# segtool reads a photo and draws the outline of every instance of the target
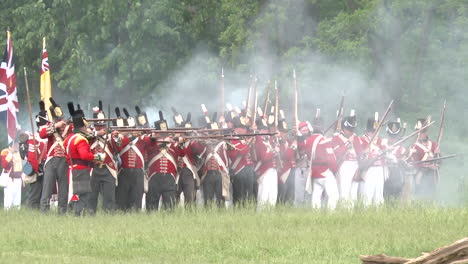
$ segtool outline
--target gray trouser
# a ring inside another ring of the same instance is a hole
[[[100,193],[102,193],[103,203],[102,205],[105,212],[112,212],[115,208],[115,197],[116,183],[115,179],[110,172],[108,168],[104,166],[100,169],[98,165],[94,165],[93,172],[91,178],[91,187],[92,191],[89,200],[89,208],[91,213],[95,213],[97,209],[98,199]]]
[[[294,190],[295,179],[295,168],[291,168],[289,175],[285,183],[279,182],[278,187],[278,202],[283,203],[287,203],[292,204],[294,200],[294,195],[295,189]]]
[[[183,191],[184,195],[184,202],[185,206],[189,206],[192,205],[195,199],[196,190],[195,189],[195,179],[193,178],[193,174],[190,169],[184,167],[179,170],[179,179],[177,191],[177,197],[178,199]]]
[[[36,181],[30,184],[29,189],[29,191],[26,202],[28,207],[32,209],[39,209],[40,207],[40,199],[41,199],[43,176],[38,176]]]
[[[240,171],[231,178],[233,190],[233,201],[235,205],[240,204],[244,205],[248,201],[254,201],[255,199],[254,188],[254,184],[256,177],[255,171],[251,165],[247,165]]]
[[[116,202],[118,209],[125,211],[132,209],[140,210],[142,207],[142,199],[144,192],[144,172],[142,168],[123,168],[118,175],[118,185],[116,189]]]
[[[216,202],[219,208],[220,207],[224,207],[224,199],[222,195],[222,176],[220,172],[221,171],[213,170],[208,170],[206,175],[204,178],[202,183],[203,187],[205,206],[206,206],[213,201],[213,200],[216,196]]]
[[[297,168],[295,169],[294,192],[294,206],[298,207],[307,206],[311,204],[311,194],[307,193],[306,188],[306,186],[307,178],[310,177],[310,169],[308,168]]]
[[[75,202],[74,207],[73,205],[74,215],[77,216],[84,216],[85,212],[89,209],[89,198],[91,194],[91,193],[88,192],[86,193],[79,194],[79,200]]]
[[[170,174],[154,173],[150,178],[148,184],[148,191],[146,195],[146,208],[148,212],[155,210],[158,210],[159,204],[160,199],[162,198],[163,209],[170,209],[174,208],[176,200],[176,183],[174,177]]]
[[[40,202],[40,209],[44,212],[50,210],[50,199],[54,189],[56,182],[58,186],[57,190],[58,194],[58,210],[59,214],[66,213],[67,209],[68,201],[68,190],[69,186],[68,173],[68,165],[65,157],[52,157],[47,163],[44,168],[44,175],[41,199]]]

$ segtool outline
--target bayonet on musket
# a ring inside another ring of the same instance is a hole
[[[257,86],[258,80],[256,75],[255,74],[254,81],[254,94],[253,111],[253,115],[251,124],[250,124],[252,129],[255,128],[257,115],[258,101]]]
[[[298,93],[297,89],[296,72],[294,68],[293,73],[293,100],[294,114],[293,127],[294,131],[297,131],[298,127],[299,120],[298,115]]]
[[[374,133],[368,144],[362,153],[366,155],[370,149],[370,148],[374,141],[377,137],[383,124],[385,121],[394,102],[393,99],[388,106],[380,122],[378,122],[377,128],[376,128]],[[360,156],[358,162],[359,160],[359,166],[355,173],[354,178],[355,181],[361,181],[362,179],[362,175],[367,171],[369,162],[366,162],[366,157]],[[378,117],[373,119],[378,120]]]
[[[264,105],[263,109],[263,113],[266,114],[268,109],[268,105],[270,98],[270,81],[268,81],[266,89],[266,93]]]

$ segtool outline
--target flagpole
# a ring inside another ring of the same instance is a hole
[[[30,99],[30,95],[27,77],[26,67],[24,67],[24,74],[26,90],[27,98],[29,113],[31,129],[31,131],[33,138],[34,146],[34,150],[36,161],[37,159],[37,144],[34,129],[32,113],[32,108]],[[39,163],[42,161],[38,161]]]

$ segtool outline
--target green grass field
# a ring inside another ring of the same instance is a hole
[[[358,209],[351,211],[322,212],[303,209],[279,208],[258,213],[253,209],[219,211],[215,209],[211,210],[200,210],[189,212],[179,209],[171,213],[98,215],[94,217],[77,218],[70,216],[45,215],[27,210],[0,212],[1,225],[0,230],[1,263],[205,263],[360,263],[358,255],[384,253],[397,256],[414,257],[464,237],[468,236],[468,210],[418,207],[406,208],[395,208],[387,207],[377,209]]]

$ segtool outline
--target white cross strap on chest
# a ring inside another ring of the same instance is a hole
[[[428,141],[428,146],[426,146],[418,142],[414,145],[416,145],[424,151],[424,155],[422,159],[420,160],[426,160],[433,157],[432,148],[432,142],[430,141]]]
[[[120,157],[121,156],[131,149],[136,153],[141,160],[142,162],[143,167],[145,167],[145,161],[143,155],[136,145],[137,141],[138,143],[139,138],[137,137],[124,147],[119,153]]]
[[[164,158],[163,157],[167,159],[177,168],[177,163],[172,155],[172,154],[169,153],[169,151],[161,151],[149,161],[148,165],[149,169],[158,159]]]
[[[213,151],[208,154],[206,159],[205,161],[205,165],[206,165],[211,157],[214,157],[217,162],[219,166],[221,166],[224,172],[228,172],[227,166],[226,164],[220,156],[218,150],[225,145],[225,142],[220,142],[214,149]],[[227,157],[224,155],[225,160],[227,160]]]
[[[319,143],[322,139],[323,137],[324,136],[321,135],[317,136],[313,144],[312,143],[311,155],[309,165],[310,163],[309,169],[310,167],[310,172],[312,172],[312,165],[316,155],[316,150]],[[312,175],[311,174],[307,176],[306,183],[306,190],[310,195],[312,192],[312,178],[311,180]]]

